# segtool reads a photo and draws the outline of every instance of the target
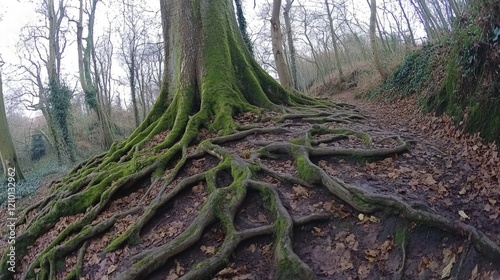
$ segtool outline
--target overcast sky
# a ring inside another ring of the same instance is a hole
[[[15,46],[19,39],[19,30],[33,19],[35,12],[35,5],[31,3],[21,3],[16,0],[0,0],[0,53],[4,61],[10,63],[15,63],[17,59],[15,53]]]

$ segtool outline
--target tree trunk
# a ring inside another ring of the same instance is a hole
[[[332,38],[332,43],[334,48],[334,52],[335,60],[339,73],[340,81],[343,82],[346,80],[345,76],[343,72],[342,67],[340,60],[340,53],[337,42],[337,36],[333,26],[333,19],[331,13],[332,11],[330,10],[328,0],[325,0],[325,5],[327,10],[327,14],[329,25],[330,31]]]
[[[283,42],[281,29],[280,18],[281,0],[274,0],[273,3],[272,16],[270,21],[271,23],[271,28],[272,46],[274,57],[279,79],[281,85],[287,89],[293,89],[293,82],[286,61],[283,48]]]
[[[415,39],[412,27],[411,26],[409,19],[406,12],[405,11],[401,2],[401,0],[399,0],[397,1],[402,12],[409,32],[410,34],[411,45],[415,47],[416,45]]]
[[[86,48],[83,47],[83,24],[82,26],[83,18],[83,0],[80,0],[79,19],[77,23],[77,41],[78,55],[79,75],[80,83],[85,94],[86,101],[90,109],[94,110],[97,116],[98,122],[102,135],[103,145],[105,149],[111,147],[113,140],[109,119],[103,109],[100,96],[97,85],[92,79],[91,66],[91,57],[94,50],[93,33],[96,9],[98,0],[93,0],[91,4],[88,26],[88,33],[86,39]],[[94,69],[94,73],[98,76],[97,69]]]
[[[290,61],[290,69],[292,80],[292,85],[294,89],[297,89],[298,85],[297,63],[296,60],[296,52],[293,39],[292,27],[291,26],[290,11],[292,6],[293,0],[286,0],[286,3],[284,11],[284,17],[286,29],[288,47],[289,51]]]
[[[385,82],[386,78],[387,80],[388,74],[386,70],[383,66],[380,57],[380,53],[378,48],[376,34],[375,35],[377,21],[376,12],[377,7],[376,4],[376,0],[371,0],[371,4],[370,7],[371,11],[370,22],[370,39],[373,55],[374,63],[376,68]]]
[[[17,156],[12,138],[10,133],[9,126],[7,120],[4,102],[2,77],[0,71],[0,156],[1,162],[3,169],[3,173],[6,178],[12,177],[17,181],[24,180],[24,178]],[[10,180],[9,183],[13,183]]]
[[[47,5],[48,13],[49,33],[48,38],[49,42],[47,67],[49,86],[49,91],[47,99],[49,106],[47,110],[51,120],[49,123],[54,125],[51,129],[54,139],[60,165],[68,161],[72,162],[76,162],[76,155],[70,130],[69,117],[71,93],[67,87],[61,83],[60,76],[60,70],[62,55],[59,39],[59,34],[61,27],[61,23],[64,18],[65,12],[64,2],[60,2],[56,13],[54,0],[48,0]]]
[[[134,115],[135,127],[138,127],[140,124],[140,120],[138,106],[137,102],[136,81],[136,58],[135,53],[131,52],[129,57],[130,61],[129,70],[129,85],[131,92],[131,99],[133,110]]]

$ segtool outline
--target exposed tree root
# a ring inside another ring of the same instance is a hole
[[[339,156],[359,159],[388,157],[409,151],[409,144],[399,136],[390,137],[394,144],[392,148],[376,148],[371,137],[367,133],[346,129],[332,129],[325,126],[315,125],[298,133],[289,128],[290,121],[301,123],[361,120],[365,118],[356,113],[339,114],[321,110],[319,105],[314,113],[284,115],[276,119],[281,126],[266,128],[242,127],[234,133],[201,140],[194,151],[188,147],[195,140],[203,117],[201,113],[180,124],[186,127],[176,135],[172,132],[151,149],[143,149],[153,140],[158,122],[132,136],[129,142],[114,146],[108,155],[100,155],[83,163],[62,181],[56,184],[54,193],[25,210],[18,224],[28,223],[16,243],[19,261],[30,249],[30,245],[40,238],[49,238],[44,235],[64,217],[75,216],[72,222],[54,236],[46,246],[24,267],[23,278],[55,279],[58,272],[57,263],[76,252],[77,262],[65,279],[79,279],[85,272],[84,258],[90,241],[112,230],[118,221],[129,215],[136,215],[134,222],[108,242],[101,255],[113,252],[121,248],[141,244],[141,234],[167,204],[171,202],[186,189],[201,183],[205,186],[208,194],[203,206],[189,226],[166,243],[148,248],[126,259],[110,278],[119,280],[142,279],[171,262],[175,256],[193,246],[208,227],[216,222],[220,223],[225,238],[215,253],[192,267],[180,279],[206,279],[207,275],[214,275],[228,264],[232,254],[243,241],[262,235],[273,235],[274,279],[316,279],[316,273],[294,252],[292,243],[294,227],[318,220],[330,219],[331,215],[316,213],[300,217],[294,216],[285,206],[274,185],[258,179],[258,174],[267,175],[285,185],[298,185],[310,188],[326,188],[338,198],[358,211],[366,214],[381,211],[399,216],[404,219],[445,230],[471,240],[478,251],[496,261],[500,260],[500,248],[479,230],[463,223],[446,219],[438,214],[416,209],[397,197],[373,193],[329,175],[310,158]],[[235,218],[249,190],[257,191],[265,207],[272,215],[273,221],[266,225],[256,224],[249,228],[237,230]],[[117,213],[105,219],[97,220],[119,193],[136,190],[142,185],[148,185],[138,202],[125,211]],[[234,153],[224,146],[253,136],[280,135],[295,135],[287,141],[248,141],[260,146],[243,157]],[[180,176],[189,161],[213,155],[219,162],[209,169],[190,176]],[[284,155],[294,160],[296,173],[280,173],[265,165],[262,160],[282,157]],[[404,234],[399,245],[402,253],[402,263],[396,277],[403,278],[406,256],[407,230],[403,229]],[[359,140],[363,147],[329,147],[328,144],[345,140],[350,137]],[[230,183],[223,187],[217,182],[224,171],[230,173]],[[5,270],[6,257],[4,253],[1,266]],[[5,280],[12,276],[4,274],[0,278]]]

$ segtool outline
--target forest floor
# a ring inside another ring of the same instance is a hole
[[[412,99],[396,100],[381,102],[370,100],[356,99],[351,91],[332,96],[333,101],[354,105],[368,119],[360,121],[326,124],[331,129],[345,128],[369,133],[378,148],[394,147],[394,136],[398,135],[412,146],[410,151],[379,160],[348,157],[327,156],[311,157],[313,163],[325,170],[327,174],[374,193],[397,197],[415,208],[437,213],[450,220],[471,225],[481,231],[496,244],[500,244],[500,156],[496,145],[483,143],[477,135],[465,135],[448,117],[427,115],[420,112]],[[325,188],[314,188],[295,183],[286,184],[267,174],[258,178],[274,186],[285,208],[295,217],[306,217],[313,214],[328,218],[304,223],[293,228],[293,250],[309,266],[319,279],[500,279],[500,264],[482,256],[475,248],[472,241],[455,232],[447,232],[382,212],[364,215],[337,198]],[[118,264],[143,250],[164,244],[174,238],[192,222],[206,201],[208,194],[205,186],[200,183],[184,190],[158,212],[163,213],[141,231],[142,242],[136,246],[127,246],[105,254],[100,254],[111,239],[122,233],[137,216],[130,215],[116,223],[113,230],[89,241],[84,258],[83,279],[113,279],[113,273],[121,269]],[[262,235],[242,242],[231,256],[228,265],[211,279],[272,279],[274,235]],[[148,279],[176,279],[186,273],[195,264],[215,254],[224,240],[224,233],[220,224],[214,223],[205,230],[201,239],[188,249],[175,256],[164,268],[151,275]],[[262,199],[257,191],[250,190],[234,219],[236,229],[241,230],[268,225],[273,221],[272,213],[262,205]],[[290,133],[254,135],[220,146],[246,159],[258,143],[268,141],[290,141],[311,124],[295,123],[289,126]],[[155,193],[154,186],[149,190],[140,188],[117,199],[102,213],[104,217],[128,209],[147,192]],[[218,164],[215,156],[189,160],[176,182],[209,169]],[[284,175],[297,173],[293,160],[287,156],[271,160],[261,159],[263,166]],[[318,139],[319,147],[325,146],[357,148],[363,144],[359,137],[348,135],[327,144]],[[72,216],[62,220],[44,236],[54,236],[71,222]],[[47,244],[42,237],[30,248],[30,252],[39,252]],[[226,186],[231,182],[231,175],[217,177],[217,185]],[[77,254],[65,258],[68,271],[77,261]],[[30,263],[34,254],[29,253],[21,262],[19,269],[23,270],[23,262]],[[249,114],[238,120],[243,124],[255,117]],[[63,267],[58,276],[61,280],[66,271]],[[6,245],[4,240],[0,240],[0,252]],[[44,197],[48,192],[46,188],[41,191]],[[29,201],[25,199],[21,203],[28,206]]]

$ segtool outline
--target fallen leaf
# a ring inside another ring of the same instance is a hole
[[[465,213],[463,210],[461,210],[457,213],[463,218],[466,219],[470,219],[470,217],[466,214]]]
[[[445,266],[442,271],[441,279],[444,279],[449,277],[451,273],[452,268],[455,261],[455,257],[451,257],[453,258],[449,261],[448,265]]]
[[[474,280],[478,279],[478,265],[476,265],[472,271],[471,274],[471,278],[469,279]]]
[[[227,267],[223,269],[217,273],[217,276],[224,276],[226,277],[235,275],[238,272],[234,270],[234,269],[230,267]]]
[[[253,253],[256,251],[256,246],[253,244],[252,243],[249,247],[250,252]]]
[[[112,265],[108,267],[107,273],[108,275],[112,273],[116,270],[117,266],[116,265]]]
[[[491,207],[490,204],[486,204],[484,208],[484,211],[489,212],[491,211]]]
[[[317,237],[320,236],[325,236],[325,233],[321,228],[315,227],[314,226],[312,232],[313,236]]]
[[[366,263],[362,263],[359,267],[357,272],[360,279],[366,279],[370,275],[371,269],[371,264],[370,266],[367,264]]]
[[[297,196],[302,197],[309,197],[309,193],[308,193],[307,189],[299,185],[297,185],[293,187],[293,190]]]
[[[202,245],[200,248],[202,252],[208,255],[214,255],[216,250],[214,246],[208,246]]]
[[[380,219],[375,216],[373,216],[373,215],[369,217],[369,219],[371,222],[378,223],[380,222]]]
[[[358,216],[358,219],[361,221],[365,220],[364,219],[364,214],[360,213]]]
[[[424,181],[427,185],[431,186],[436,184],[437,183],[436,181],[431,174],[429,174],[425,177]]]

